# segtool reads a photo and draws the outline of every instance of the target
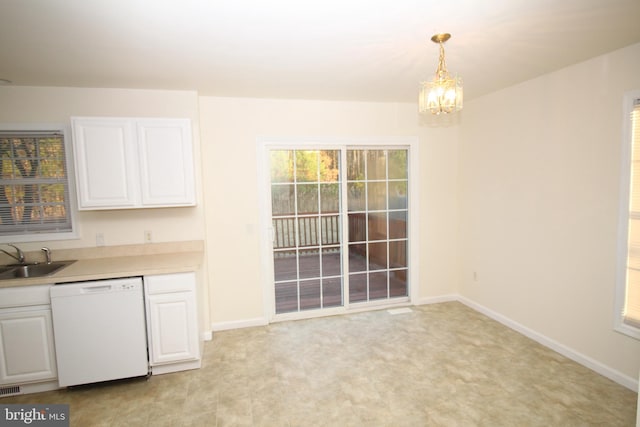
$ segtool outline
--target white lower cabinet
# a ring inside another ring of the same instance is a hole
[[[42,307],[33,310],[10,312],[10,310],[0,310],[0,385],[27,383],[47,380],[56,378],[56,367],[52,325],[51,308]]]
[[[57,375],[52,318],[49,300],[49,285],[18,288],[10,288],[0,289],[0,396],[6,394],[22,394],[25,390],[42,391],[57,388]]]
[[[201,363],[196,300],[196,284],[195,273],[178,273],[162,275],[145,276],[144,279],[150,363],[152,370],[152,374],[157,374],[199,368]]]

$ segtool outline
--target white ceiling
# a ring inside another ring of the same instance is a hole
[[[343,100],[416,102],[418,81],[430,79],[437,65],[438,47],[428,39],[437,32],[450,32],[453,38],[445,44],[447,67],[464,79],[467,100],[640,41],[640,0],[223,0],[0,0],[0,78],[11,80],[14,85],[137,88],[196,90],[202,95]]]

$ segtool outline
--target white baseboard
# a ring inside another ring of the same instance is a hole
[[[264,326],[268,325],[268,319],[261,317],[257,318],[240,320],[215,323],[211,323],[211,328],[213,332],[234,329],[246,328],[249,327]]]
[[[1,396],[11,396],[27,394],[38,393],[49,391],[57,390],[61,388],[57,380],[52,380],[54,381],[49,381],[40,383],[26,384],[22,384],[10,386],[0,386],[0,390],[7,391],[6,395],[5,393],[1,394]]]
[[[638,379],[630,377],[591,358],[552,339],[506,317],[463,296],[457,296],[458,301],[475,310],[543,345],[582,365],[631,390],[638,392]]]
[[[423,305],[441,303],[446,302],[459,301],[459,295],[455,294],[449,294],[447,295],[438,296],[432,297],[426,297],[419,300],[414,305]]]

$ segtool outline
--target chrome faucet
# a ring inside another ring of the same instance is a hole
[[[21,264],[25,264],[25,256],[22,250],[16,246],[12,244],[7,244],[7,245],[12,247],[17,250],[16,251],[16,255],[14,255],[10,253],[3,249],[0,249],[0,251],[8,255],[16,260]]]
[[[48,247],[44,247],[40,249],[45,253],[46,261],[47,264],[51,264],[52,260],[51,259],[51,251]]]

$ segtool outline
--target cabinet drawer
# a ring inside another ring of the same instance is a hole
[[[38,285],[36,286],[24,286],[4,288],[0,289],[0,308],[22,307],[40,305],[50,305],[50,289],[52,285]]]
[[[168,293],[190,291],[195,291],[195,273],[191,272],[179,273],[162,275],[148,276],[144,276],[145,290],[147,295],[163,294]]]

